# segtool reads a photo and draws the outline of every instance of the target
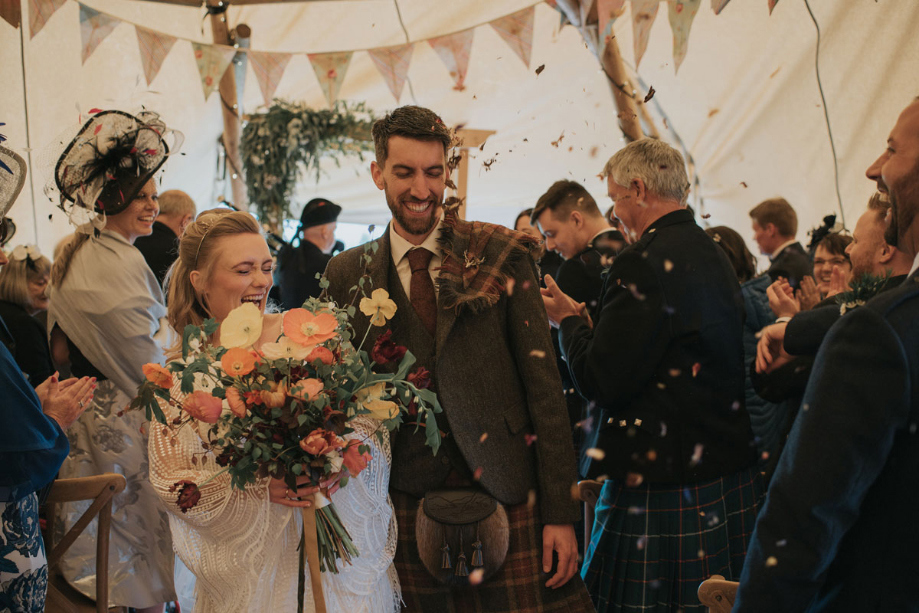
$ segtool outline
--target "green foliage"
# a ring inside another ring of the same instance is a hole
[[[344,156],[357,155],[362,161],[364,152],[373,151],[371,128],[375,118],[363,103],[336,102],[332,109],[315,110],[300,104],[277,99],[266,112],[249,116],[243,130],[240,144],[250,203],[254,206],[262,220],[277,231],[284,219],[291,216],[290,203],[297,180],[306,173],[314,171],[317,182],[320,176],[320,159],[330,156],[338,166]]]

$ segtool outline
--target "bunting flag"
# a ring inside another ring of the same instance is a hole
[[[675,73],[677,72],[682,62],[685,58],[688,47],[688,42],[691,26],[701,4],[701,0],[668,0],[668,15],[673,37],[673,56],[675,64]]]
[[[731,0],[711,0],[711,6],[713,11],[715,15],[719,15],[720,13],[729,2]]]
[[[343,52],[320,54],[308,54],[311,63],[321,87],[330,107],[334,105],[346,72],[348,68],[353,52]]]
[[[772,13],[779,0],[768,0],[768,5],[769,11],[770,17]]]
[[[236,53],[235,48],[222,46],[201,44],[196,42],[192,42],[193,49],[200,75],[204,94],[206,100],[213,91],[219,87],[219,83]]]
[[[445,36],[433,38],[428,41],[444,63],[454,81],[454,90],[461,91],[465,89],[464,81],[467,73],[474,33],[474,29],[470,29]]]
[[[64,4],[66,0],[29,0],[30,38],[33,38],[44,26],[56,10],[57,10]]]
[[[631,0],[631,5],[633,24],[633,31],[635,62],[636,69],[637,68],[646,49],[649,41],[650,32],[657,14],[659,5],[659,0]]]
[[[174,37],[137,26],[135,26],[142,62],[147,84],[149,86],[158,74],[161,66],[176,40]]]
[[[82,43],[82,63],[85,63],[102,41],[120,24],[120,20],[103,13],[101,13],[83,4],[79,4],[80,11],[79,15]]]
[[[495,20],[489,23],[520,58],[528,68],[529,67],[532,44],[535,9],[535,5],[504,17]]]
[[[624,8],[625,0],[597,0],[598,20],[598,36],[601,40],[605,40],[607,27],[609,23],[613,22],[624,13]]]
[[[291,58],[291,53],[276,53],[249,51],[248,56],[262,93],[264,104],[270,106],[275,91]]]
[[[413,49],[413,43],[402,45],[368,50],[368,53],[380,72],[397,102],[399,102],[408,71]]]
[[[21,23],[21,4],[20,0],[0,0],[0,18],[2,18],[10,24],[14,28],[18,29]]]

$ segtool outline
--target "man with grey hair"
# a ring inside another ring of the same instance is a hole
[[[134,245],[141,253],[161,286],[169,269],[178,256],[178,242],[188,224],[196,217],[196,205],[189,195],[179,190],[167,190],[158,196],[159,213],[154,222],[152,232],[149,236],[138,237]]]
[[[551,324],[559,327],[561,347],[578,392],[597,406],[599,418],[592,430],[587,477],[604,481],[591,542],[581,572],[599,611],[687,609],[700,606],[696,593],[699,583],[713,573],[739,578],[751,530],[765,489],[757,469],[749,417],[744,407],[743,308],[737,277],[722,250],[698,227],[684,205],[689,185],[682,155],[662,141],[647,139],[629,144],[612,157],[604,170],[615,215],[635,242],[620,253],[608,272],[596,321],[585,315],[585,307],[564,294],[549,276],[543,295]]]

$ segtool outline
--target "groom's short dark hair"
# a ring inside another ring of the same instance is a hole
[[[447,152],[453,141],[453,136],[440,117],[435,113],[427,108],[416,106],[404,106],[394,110],[375,122],[372,128],[372,135],[374,140],[376,160],[379,165],[383,166],[388,156],[388,146],[389,138],[393,136],[400,136],[416,140],[429,141],[436,141],[442,143],[446,159]]]

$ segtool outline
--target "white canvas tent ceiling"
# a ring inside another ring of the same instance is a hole
[[[838,210],[831,150],[814,68],[816,33],[803,0],[782,0],[769,17],[766,0],[734,0],[716,17],[704,1],[692,26],[688,54],[675,76],[666,7],[663,3],[637,74],[657,92],[650,105],[661,111],[696,163],[707,224],[727,224],[749,237],[748,209],[764,198],[783,195],[797,207],[800,220],[799,238],[825,215]],[[169,161],[161,187],[188,191],[203,208],[230,189],[216,184],[217,140],[222,131],[220,101],[216,93],[205,102],[188,40],[212,43],[202,9],[130,0],[86,0],[84,4],[124,20],[82,65],[77,2],[66,2],[31,41],[28,30],[28,2],[23,0],[24,35],[0,20],[0,122],[12,148],[27,148],[26,107],[33,166],[37,169],[11,213],[20,229],[16,242],[37,242],[46,253],[69,229],[65,219],[41,193],[49,171],[40,169],[39,159],[57,137],[92,108],[154,109],[185,135],[184,156]],[[531,63],[527,68],[490,26],[476,27],[465,91],[457,91],[441,60],[426,42],[415,45],[406,87],[398,104],[418,103],[438,111],[447,123],[497,131],[470,165],[468,217],[509,224],[555,180],[568,177],[584,182],[605,209],[605,186],[596,176],[606,159],[624,144],[606,78],[574,27],[559,28],[559,13],[545,4],[537,4]],[[919,3],[892,0],[810,0],[822,33],[820,67],[838,159],[839,186],[849,228],[873,190],[863,171],[880,152],[899,111],[919,92]],[[251,49],[300,53],[372,48],[417,41],[479,25],[533,4],[532,0],[450,1],[398,0],[404,31],[392,0],[347,0],[231,7],[226,15],[231,26],[244,22],[252,27]],[[304,178],[296,198],[300,204],[319,194],[343,205],[342,221],[380,223],[388,218],[385,202],[368,177],[369,160],[330,168],[317,185],[312,175]],[[366,103],[379,114],[398,105],[366,53],[355,53],[339,97]],[[320,107],[326,104],[306,55],[295,55],[288,66],[275,96]],[[145,82],[132,23],[180,37],[150,87]],[[615,23],[615,34],[627,63],[634,63],[629,11]],[[243,108],[252,113],[263,101],[250,67]],[[487,171],[482,161],[498,159]]]

